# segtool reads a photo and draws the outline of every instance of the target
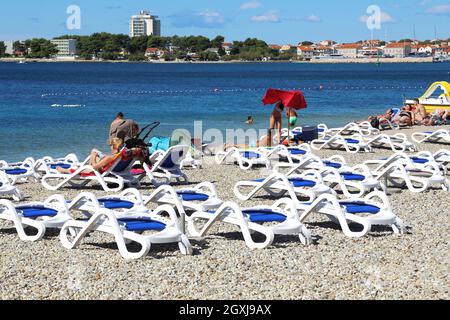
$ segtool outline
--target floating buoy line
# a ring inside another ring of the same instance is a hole
[[[42,93],[41,98],[50,97],[75,96],[108,96],[115,95],[119,96],[126,95],[174,95],[197,94],[209,94],[232,93],[265,91],[268,88],[232,88],[226,89],[215,88],[211,89],[185,90],[146,90],[134,91],[136,90],[128,91],[102,91],[70,92],[54,92]],[[278,88],[284,90],[318,91],[342,91],[379,90],[413,90],[426,89],[428,86],[350,86],[326,86],[323,85],[315,87],[304,87]]]

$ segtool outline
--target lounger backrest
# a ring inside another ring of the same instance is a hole
[[[188,146],[176,146],[169,148],[166,152],[159,166],[159,167],[168,169],[173,168],[179,166],[182,161],[186,156],[189,148]]]
[[[132,157],[126,157],[125,154],[126,148],[123,148],[120,152],[115,155],[114,159],[111,163],[110,165],[105,168],[104,167],[104,172],[109,172],[107,171],[118,173],[120,173],[128,169],[132,163],[135,159]]]

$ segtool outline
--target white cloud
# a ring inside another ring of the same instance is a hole
[[[198,28],[219,28],[224,26],[228,21],[222,14],[216,11],[210,10],[206,10],[201,12],[197,12],[189,10],[177,13],[170,16],[172,20],[172,25],[177,28],[197,27]]]
[[[321,22],[321,18],[319,16],[312,14],[307,17],[307,21],[312,22]]]
[[[261,15],[254,16],[250,19],[254,22],[269,22],[276,23],[280,21],[278,16],[276,12],[274,11],[272,11],[265,14]]]
[[[219,25],[223,24],[225,23],[225,19],[219,12],[207,10],[207,11],[202,12],[199,14],[204,20],[206,24]]]
[[[380,22],[383,23],[395,23],[396,21],[389,13],[382,11],[381,13]],[[368,23],[367,22],[370,17],[366,15],[364,15],[360,17],[359,20],[364,23]]]
[[[438,5],[434,6],[427,10],[427,13],[435,15],[450,15],[450,4],[448,5]]]
[[[261,7],[261,3],[257,0],[253,0],[255,1],[252,1],[241,4],[240,9],[243,10],[256,9],[260,7]]]

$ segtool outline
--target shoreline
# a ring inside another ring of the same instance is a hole
[[[383,64],[418,63],[433,63],[433,57],[427,58],[386,58],[376,59],[368,58],[346,59],[326,59],[306,61],[241,61],[236,60],[232,61],[139,61],[117,60],[76,60],[54,59],[19,58],[0,58],[0,62],[11,63],[18,63],[23,60],[26,63],[113,63],[136,64],[275,64],[279,63],[306,64],[375,64],[379,63]]]

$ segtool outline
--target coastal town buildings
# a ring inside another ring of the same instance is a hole
[[[330,46],[324,46],[320,45],[315,47],[314,46],[314,51],[313,55],[316,56],[325,56],[330,55],[334,53],[334,49]]]
[[[130,20],[129,25],[129,33],[130,37],[148,36],[152,35],[157,36],[161,36],[161,22],[157,16],[153,16],[147,11],[143,10],[137,15],[133,15]]]
[[[325,41],[321,41],[319,44],[321,45],[319,46],[330,47],[334,45],[337,44],[335,41],[331,40],[323,40]]]
[[[280,50],[279,48],[280,53],[288,52],[295,48],[296,47],[290,44],[286,44],[286,45],[281,46]]]
[[[232,48],[233,50],[233,44],[229,42],[224,42],[222,45],[222,47],[225,51],[226,55],[230,55],[231,53]]]
[[[49,41],[57,46],[58,54],[57,52],[56,58],[61,59],[75,59],[76,53],[77,40],[73,39],[54,39]]]
[[[297,57],[305,60],[309,60],[313,58],[314,54],[314,49],[310,46],[305,46],[301,45],[297,46]]]
[[[384,51],[384,55],[396,58],[404,58],[408,56],[411,52],[411,44],[402,42],[400,43],[390,43],[385,46]]]
[[[358,43],[346,43],[348,44],[344,44],[336,46],[337,53],[345,58],[357,58],[358,56],[359,50],[363,49],[362,48],[362,45]]]
[[[5,54],[12,55],[13,55],[14,51],[13,46],[14,41],[3,41],[6,47]]]

